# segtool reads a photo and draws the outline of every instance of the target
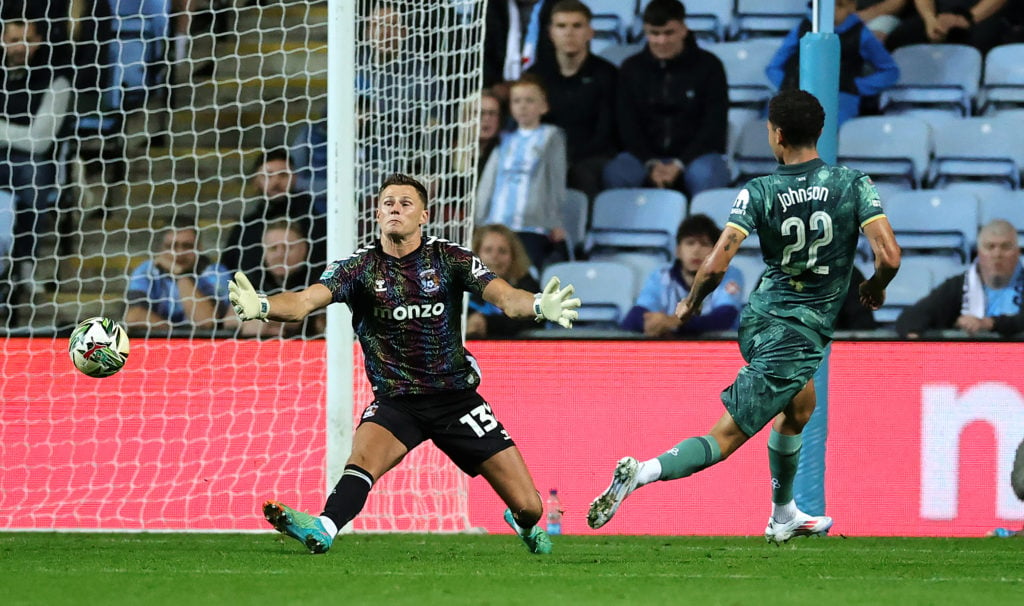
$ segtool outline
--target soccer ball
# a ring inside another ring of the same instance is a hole
[[[77,369],[88,376],[98,378],[111,376],[123,368],[129,353],[129,340],[125,330],[118,324],[108,318],[94,317],[82,321],[73,331],[69,340],[69,352],[71,360]]]

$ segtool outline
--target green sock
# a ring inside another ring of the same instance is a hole
[[[715,439],[709,435],[689,438],[680,443],[676,447],[657,457],[662,469],[659,480],[671,480],[683,478],[713,465],[719,461],[721,457],[720,449]]]
[[[772,429],[768,439],[769,466],[772,478],[772,502],[776,504],[785,504],[793,500],[793,485],[798,466],[802,440],[802,434],[790,436],[781,434]]]

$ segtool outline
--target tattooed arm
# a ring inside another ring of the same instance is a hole
[[[713,250],[700,267],[688,296],[677,305],[676,315],[684,324],[695,315],[699,314],[704,299],[718,287],[731,261],[738,251],[740,244],[746,237],[744,232],[727,224]]]

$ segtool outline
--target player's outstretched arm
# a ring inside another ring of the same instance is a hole
[[[886,217],[882,216],[864,225],[863,229],[874,254],[875,262],[875,274],[859,285],[859,293],[861,304],[871,309],[878,309],[885,301],[885,289],[897,273],[901,260],[901,252],[890,224]]]
[[[269,297],[262,293],[257,292],[246,276],[241,272],[236,272],[233,280],[229,281],[229,299],[239,318],[244,321],[257,319],[265,321],[270,320],[285,322],[300,321],[312,312],[329,304],[332,299],[331,291],[321,284],[315,284],[300,292],[284,292]]]
[[[581,305],[580,299],[572,297],[574,290],[573,285],[567,285],[562,289],[558,277],[552,277],[541,293],[533,293],[513,287],[505,280],[498,278],[490,282],[483,292],[484,299],[499,307],[511,318],[525,318],[532,317],[539,322],[545,320],[557,323],[566,328],[572,328],[572,322],[578,318],[577,308]]]

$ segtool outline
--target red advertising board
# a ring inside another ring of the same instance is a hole
[[[106,380],[89,379],[71,369],[59,344],[39,339],[8,339],[0,391],[0,508],[20,515],[6,517],[0,526],[11,528],[187,528],[254,529],[263,528],[258,503],[269,495],[314,511],[324,496],[324,342],[135,341],[129,368]],[[1009,470],[1014,450],[1024,435],[1024,381],[1015,370],[1024,362],[1020,344],[840,342],[833,345],[830,370],[826,498],[837,532],[849,535],[976,536],[995,526],[1021,525],[1024,507],[1009,491]],[[614,462],[625,453],[648,459],[688,437],[705,433],[723,411],[717,396],[742,363],[733,342],[556,341],[512,342],[470,342],[485,374],[481,390],[521,448],[540,489],[558,488],[565,511],[563,531],[575,534],[593,533],[585,526],[586,505],[607,485]],[[641,488],[601,533],[760,535],[771,509],[764,431],[726,461],[691,478]],[[479,477],[469,483],[469,522],[494,532],[505,532],[500,501]]]

